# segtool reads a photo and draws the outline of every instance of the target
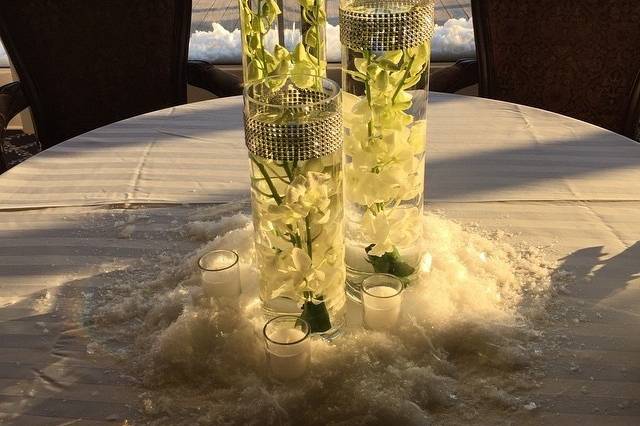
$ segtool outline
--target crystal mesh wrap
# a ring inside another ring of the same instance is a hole
[[[321,102],[327,98],[324,93],[308,89],[302,89],[290,87],[284,95],[286,99],[281,99],[282,94],[275,95],[258,100],[265,104],[272,104],[277,103],[284,106],[285,113],[299,116],[312,115],[312,120],[295,123],[288,122],[283,124],[267,122],[255,118],[255,113],[245,119],[245,139],[248,150],[254,155],[264,158],[274,160],[301,161],[326,156],[341,148],[342,144],[342,117],[340,112],[340,106],[335,104],[339,101],[339,96],[334,100]],[[264,112],[271,111],[270,106],[264,106]]]
[[[341,7],[339,11],[340,29],[340,37],[342,44],[352,49],[378,51],[390,51],[406,49],[419,45],[433,36],[434,5],[433,0],[413,0],[386,2],[366,0],[361,1],[355,0],[346,11]],[[383,6],[394,10],[394,12],[381,10]],[[372,13],[371,9],[375,7],[379,8],[377,13]],[[362,11],[356,9],[362,7]]]

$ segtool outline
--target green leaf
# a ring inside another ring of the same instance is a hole
[[[367,253],[368,261],[373,267],[375,272],[380,273],[387,273],[395,276],[401,278],[409,276],[415,272],[415,268],[400,260],[400,255],[396,247],[392,252],[388,252],[381,256],[375,256],[368,254],[374,246],[373,244],[364,249]]]
[[[397,262],[396,264],[395,262],[393,274],[394,275],[401,278],[406,277],[411,275],[415,272],[415,268],[411,267],[411,266],[404,262]]]
[[[300,318],[304,319],[309,325],[311,333],[325,332],[331,329],[331,324],[328,311],[321,296],[319,299],[320,303],[316,304],[312,301],[306,301],[302,307],[303,310]]]
[[[391,263],[389,258],[386,253],[382,256],[376,256],[368,254],[375,245],[371,243],[365,250],[367,254],[368,262],[373,266],[375,273],[390,273],[391,267]]]

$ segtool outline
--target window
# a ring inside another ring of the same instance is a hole
[[[237,0],[193,0],[191,35],[189,54],[190,59],[199,59],[218,64],[241,64],[241,39],[239,27],[239,16]],[[432,44],[432,62],[454,61],[464,57],[475,57],[475,47],[471,17],[470,0],[436,0],[435,9],[436,26]],[[328,1],[327,49],[327,57],[330,62],[340,62],[340,51],[338,17],[338,0]],[[0,43],[0,67],[9,67],[8,58]]]
[[[8,57],[1,42],[0,43],[0,68],[7,67],[9,67],[9,62]]]
[[[241,64],[241,38],[239,26],[238,0],[193,0],[192,31],[189,55],[190,59],[197,59],[219,64]],[[471,16],[471,0],[435,0],[435,18],[436,24],[432,47],[432,62],[454,61],[464,57],[475,57],[475,46]],[[329,62],[340,62],[340,51],[338,17],[338,8],[339,0],[331,0],[326,3],[328,8],[327,43],[327,57]]]
[[[475,57],[475,45],[472,21],[471,18],[471,0],[435,0],[435,32],[432,43],[432,62],[454,61],[463,58]]]

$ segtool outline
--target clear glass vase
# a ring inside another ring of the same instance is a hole
[[[249,83],[268,76],[291,74],[326,76],[326,0],[239,0],[242,43],[243,73],[244,82]]]
[[[306,76],[302,86],[294,76],[274,76],[252,83],[246,87],[244,99],[245,136],[251,162],[251,181],[253,220],[255,231],[255,247],[261,299],[267,316],[290,314],[299,315],[309,323],[312,332],[330,336],[335,335],[344,322],[345,295],[345,282],[342,165],[342,127],[340,91],[337,84],[325,78]]]
[[[359,301],[362,280],[374,272],[394,275],[408,284],[415,278],[423,255],[422,238],[422,226],[427,128],[426,114],[430,60],[430,46],[433,30],[434,0],[342,0],[340,7],[340,32],[342,44],[343,114],[345,126],[345,198],[347,289],[349,295]]]

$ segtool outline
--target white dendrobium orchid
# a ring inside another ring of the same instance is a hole
[[[254,197],[254,211],[260,219],[256,232],[259,236],[256,243],[260,267],[261,292],[264,299],[273,299],[281,296],[299,298],[308,293],[320,296],[325,300],[343,300],[343,287],[345,278],[343,241],[342,206],[340,178],[340,167],[334,167],[335,158],[317,158],[299,164],[293,179],[283,184],[291,170],[273,162],[269,164],[270,178],[278,187],[272,188],[259,174],[253,179]],[[280,198],[272,195],[275,188]]]
[[[308,172],[306,176],[297,175],[287,189],[285,197],[285,205],[298,212],[303,216],[307,216],[310,212],[315,213],[324,212],[330,204],[330,190],[329,186],[332,180],[330,175],[325,173],[313,172]]]
[[[314,288],[318,288],[318,284],[325,280],[325,273],[316,266],[314,266],[311,257],[303,250],[297,247],[292,250],[290,257],[292,263],[287,265],[286,276],[285,280],[286,284],[295,288],[297,292],[301,293]]]
[[[417,238],[415,230],[420,224],[420,214],[418,209],[412,208],[397,208],[381,212],[375,215],[369,211],[365,213],[362,224],[364,233],[368,241],[374,245],[369,254],[375,256],[381,256],[388,252],[392,252],[395,247],[400,247],[409,245],[414,243]]]
[[[330,215],[331,196],[336,192],[332,185],[333,179],[328,173],[314,172],[307,172],[306,177],[298,174],[288,186],[281,205],[273,204],[269,204],[264,212],[262,212],[264,218],[269,222],[273,223],[277,227],[282,227],[282,225],[293,225],[304,219],[312,213],[314,216],[314,222],[319,224],[326,223]]]
[[[346,127],[350,129],[358,127],[362,127],[366,130],[366,126],[371,117],[371,110],[368,104],[366,97],[357,96],[343,91],[342,94],[342,99],[343,119]]]
[[[345,175],[347,183],[346,187],[347,195],[349,199],[363,205],[370,206],[376,203],[383,203],[394,198],[402,186],[406,176],[405,172],[401,169],[396,167],[387,167],[376,173],[368,170],[356,169],[354,165],[350,163],[345,170]]]
[[[291,245],[283,251],[275,250],[273,247],[264,245],[258,241],[255,246],[261,265],[261,273],[270,279],[262,281],[267,284],[263,289],[267,298],[275,298],[287,293],[290,290],[284,282],[286,275],[287,266],[286,263],[290,256]]]

